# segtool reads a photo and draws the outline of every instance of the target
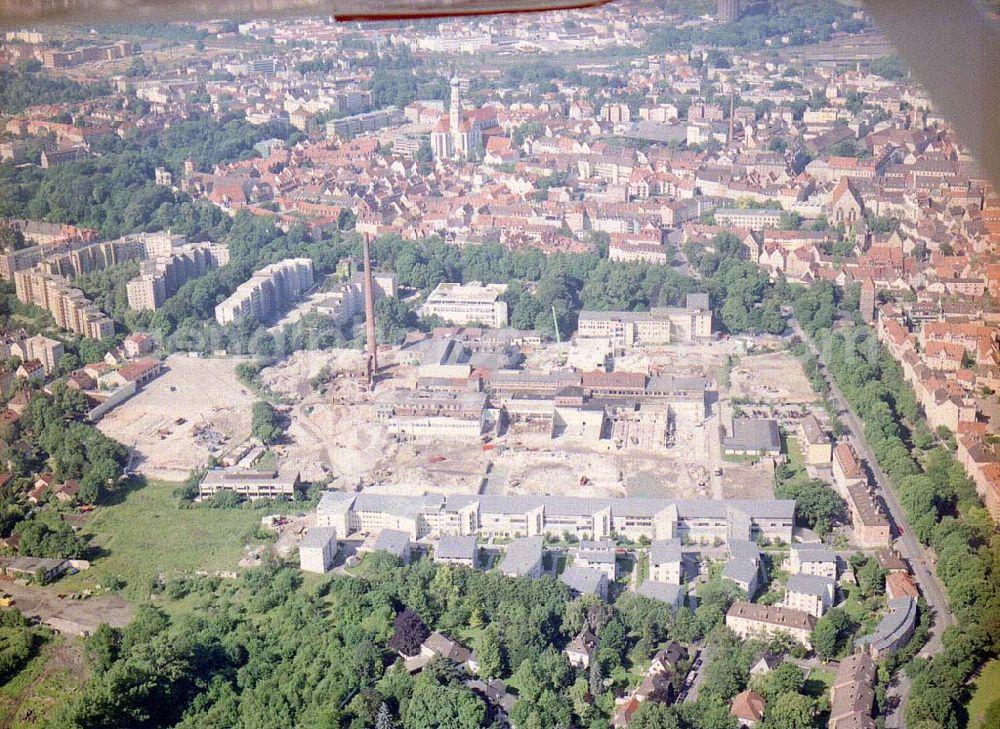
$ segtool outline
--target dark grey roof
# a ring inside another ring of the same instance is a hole
[[[605,574],[596,569],[577,565],[569,565],[565,569],[558,579],[579,595],[599,594],[602,583],[606,583],[607,579]]]
[[[742,585],[747,585],[752,587],[758,579],[759,575],[759,570],[758,566],[751,562],[743,559],[732,559],[726,563],[721,574],[725,578],[730,579]]]
[[[475,563],[477,552],[477,541],[474,535],[462,535],[456,536],[446,535],[439,538],[435,546],[435,557],[439,559],[456,560],[471,560]]]
[[[504,574],[525,575],[538,563],[542,556],[544,541],[542,536],[513,539],[507,547],[501,566],[501,570]]]
[[[799,556],[800,561],[805,562],[836,562],[836,555],[833,550],[824,545],[806,544],[792,544],[791,549],[795,551]]]
[[[378,536],[373,544],[373,549],[377,551],[386,551],[398,557],[402,558],[409,543],[409,534],[400,530],[383,529]]]
[[[690,310],[695,310],[706,311],[710,309],[709,295],[706,293],[689,293],[686,297],[686,308]]]
[[[322,549],[331,541],[336,541],[336,530],[331,527],[315,527],[310,529],[302,540],[299,548],[313,548]]]
[[[673,539],[669,540],[657,540],[652,542],[650,550],[650,562],[653,564],[660,564],[670,562],[680,562],[682,558],[681,543],[679,539]]]
[[[897,641],[916,624],[917,603],[913,598],[905,597],[888,601],[889,612],[885,615],[873,633],[856,640],[857,645],[865,645],[870,644],[878,651],[897,646]]]
[[[673,605],[679,604],[683,599],[683,586],[662,582],[646,580],[639,587],[636,591],[638,594],[651,599],[658,600]]]
[[[777,421],[769,419],[759,419],[741,418],[733,420],[731,431],[723,440],[724,448],[736,450],[756,452],[761,451],[771,451],[780,449],[780,438]]]
[[[735,559],[741,559],[752,562],[759,565],[761,561],[762,557],[761,551],[756,543],[745,541],[737,541],[735,540],[728,543],[728,550],[731,557]]]
[[[427,350],[421,360],[422,365],[457,365],[469,363],[471,353],[458,339],[449,337],[434,342]]]
[[[802,594],[806,594],[821,598],[825,595],[832,594],[835,590],[835,583],[832,579],[820,576],[816,576],[803,574],[794,574],[789,576],[786,585],[788,591]]]

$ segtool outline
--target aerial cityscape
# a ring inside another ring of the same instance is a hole
[[[460,729],[1000,729],[1000,185],[859,0],[617,0],[597,7],[373,22],[287,14],[141,22],[105,14],[101,24],[0,25],[0,727]]]

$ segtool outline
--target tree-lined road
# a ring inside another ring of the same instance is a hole
[[[830,386],[830,396],[850,434],[848,439],[858,455],[866,462],[876,486],[876,492],[885,504],[897,535],[894,545],[901,557],[907,561],[923,596],[934,615],[930,628],[930,638],[918,654],[922,657],[929,657],[943,651],[942,634],[946,628],[955,623],[955,616],[950,610],[944,590],[930,564],[926,549],[913,534],[902,506],[891,486],[890,481],[873,456],[866,441],[862,424],[855,414],[837,384],[829,373],[821,352],[793,318],[792,324],[797,335],[805,342],[819,362],[819,371]],[[910,684],[904,673],[899,672],[897,685],[889,693],[899,698],[897,709],[887,717],[886,727],[903,727],[903,712],[909,692]]]

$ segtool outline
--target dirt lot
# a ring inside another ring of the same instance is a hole
[[[150,477],[171,480],[184,479],[191,469],[202,465],[211,453],[219,457],[226,455],[249,436],[252,406],[257,397],[239,382],[233,370],[241,359],[199,359],[173,354],[166,361],[165,373],[144,387],[137,395],[113,410],[100,421],[98,426],[105,434],[134,449],[133,467]],[[213,451],[213,445],[198,438],[196,433],[206,427],[218,434],[219,447]]]
[[[785,405],[816,402],[820,399],[813,390],[798,360],[786,351],[767,354],[753,354],[742,357],[732,371],[730,394],[734,397],[756,402],[781,403]]]
[[[15,600],[15,606],[28,617],[36,617],[43,623],[64,634],[77,635],[92,632],[103,622],[115,627],[124,627],[132,618],[132,607],[121,597],[108,595],[78,600],[66,598],[60,599],[57,587],[42,588],[3,581],[0,588],[11,595]]]

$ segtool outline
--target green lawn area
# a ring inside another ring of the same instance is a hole
[[[829,695],[829,691],[835,677],[834,671],[821,669],[811,671],[804,685],[804,692],[808,695],[817,698]]]
[[[259,471],[272,471],[277,469],[278,463],[278,458],[276,453],[270,450],[267,450],[254,462],[253,467]]]
[[[99,552],[90,569],[63,579],[59,584],[62,591],[75,591],[105,584],[112,575],[127,582],[122,594],[131,601],[148,598],[151,581],[156,575],[201,570],[236,570],[244,546],[250,538],[250,533],[265,512],[249,509],[180,508],[172,493],[178,484],[162,481],[149,481],[131,488],[117,504],[100,507],[79,531]]]
[[[789,465],[797,472],[804,471],[805,467],[803,454],[797,437],[786,435],[782,437],[784,441],[783,446],[785,452],[787,453]]]
[[[1000,701],[1000,659],[994,659],[985,665],[974,683],[974,691],[968,706],[969,724],[970,729],[976,729],[983,726],[982,721],[983,716],[989,705],[996,701]]]

